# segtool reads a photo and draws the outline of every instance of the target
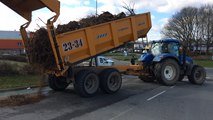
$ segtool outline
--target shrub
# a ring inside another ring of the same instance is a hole
[[[12,75],[16,75],[20,73],[19,72],[16,67],[18,65],[16,64],[12,64],[5,62],[0,62],[0,69],[1,67],[0,72],[0,76]]]
[[[26,74],[30,75],[34,75],[38,73],[39,72],[38,69],[28,64],[26,65],[25,65],[21,68],[19,72],[21,73],[19,74],[28,75]]]
[[[0,60],[9,60],[21,62],[27,62],[26,56],[17,56],[11,55],[7,55],[5,56],[0,56]]]

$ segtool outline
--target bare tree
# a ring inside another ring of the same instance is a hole
[[[212,6],[208,5],[207,5],[205,6],[204,6],[199,9],[200,13],[202,13],[201,17],[201,21],[200,23],[202,27],[200,30],[202,34],[200,35],[202,40],[203,40],[206,46],[206,53],[209,54],[209,48],[213,41],[213,36],[212,38],[213,34],[213,4]]]
[[[189,7],[185,7],[187,8],[183,8],[180,12],[178,12],[174,15],[173,16],[169,21],[167,25],[165,25],[165,26],[161,33],[166,37],[170,38],[174,38],[179,40],[183,43],[184,47],[188,49],[188,51],[190,47],[191,49],[192,43],[194,40],[194,38],[192,37],[196,36],[196,34],[195,30],[197,29],[196,26],[196,20],[197,8]]]
[[[179,39],[188,50],[190,48],[195,46],[197,51],[198,51],[198,48],[200,48],[202,44],[205,44],[207,49],[206,48],[206,53],[210,52],[209,51],[209,48],[212,44],[213,46],[213,5],[206,5],[199,8],[191,7],[187,7],[178,12],[174,15],[172,17],[169,21],[168,24],[166,24],[161,32],[164,36],[164,37],[171,38]]]
[[[125,14],[132,16],[130,15],[135,15],[135,11],[134,6],[135,8],[135,3],[128,3],[128,4],[124,2],[123,1],[124,5],[122,7],[127,10],[127,13]]]

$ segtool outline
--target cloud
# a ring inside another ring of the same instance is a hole
[[[0,30],[19,30],[20,26],[21,25],[26,22],[28,22],[23,18],[19,16],[19,15],[9,8],[4,5],[0,2],[0,12],[1,10],[0,15],[1,16],[0,23]]]
[[[91,1],[87,0],[85,2],[84,0],[84,5],[89,5],[91,3],[89,2]]]
[[[143,0],[137,4],[138,7],[136,8],[148,8],[158,12],[165,13],[174,13],[174,12],[179,10],[183,8],[183,7],[192,6],[199,7],[206,4],[213,4],[213,0]]]
[[[158,19],[160,20],[155,19],[153,20],[152,18],[152,27],[148,34],[149,41],[150,40],[156,40],[161,39],[161,30],[163,29],[164,25],[168,23],[169,18],[165,17],[167,18]]]
[[[81,5],[81,4],[83,0],[58,0],[60,1],[62,5],[73,5],[71,6],[77,5]]]

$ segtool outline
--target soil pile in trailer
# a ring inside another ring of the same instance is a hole
[[[44,70],[49,70],[55,68],[56,68],[56,62],[54,57],[53,52],[49,39],[47,30],[44,28],[40,28],[40,29],[36,31],[32,38],[31,38],[25,43],[26,49],[30,63],[39,67]],[[116,15],[113,15],[109,12],[105,12],[97,16],[89,16],[86,18],[84,18],[79,21],[70,21],[68,24],[58,25],[56,29],[56,33],[59,34],[64,33],[69,31],[73,31],[79,29],[95,25],[103,23],[108,22],[126,17],[126,14],[122,12]]]

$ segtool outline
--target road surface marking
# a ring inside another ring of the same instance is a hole
[[[116,116],[111,118],[111,119],[108,120],[113,120],[119,117],[132,110],[133,108],[134,107],[127,109],[126,111],[122,112]]]
[[[176,86],[172,86],[170,87],[171,89],[175,87]]]
[[[147,99],[147,101],[149,101],[153,99],[166,92],[166,90],[163,91]]]

